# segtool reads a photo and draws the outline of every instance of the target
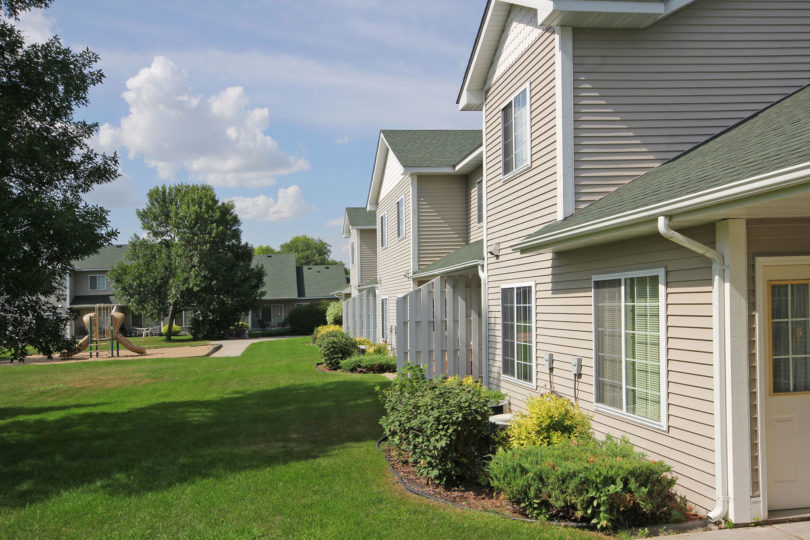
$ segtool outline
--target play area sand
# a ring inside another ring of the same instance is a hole
[[[173,347],[147,349],[146,354],[136,354],[122,347],[120,349],[120,355],[114,358],[123,360],[130,359],[157,358],[183,358],[200,357],[208,355],[213,349],[218,348],[217,344]],[[65,359],[55,357],[51,360],[39,355],[34,355],[26,357],[25,364],[49,363],[66,363],[84,361],[111,360],[108,352],[103,350],[99,353],[99,357],[89,357],[89,352],[85,350],[69,358]],[[0,365],[20,365],[16,363],[12,364],[3,361]]]

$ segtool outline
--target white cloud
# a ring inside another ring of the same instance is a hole
[[[118,179],[110,183],[98,185],[90,192],[86,195],[85,200],[92,204],[97,204],[106,208],[131,208],[137,206],[139,202],[136,194],[133,188],[132,177],[125,173],[119,171],[120,175]]]
[[[349,135],[347,135],[340,138],[336,139],[336,144],[341,145],[347,144],[350,140],[348,136]]]
[[[140,155],[149,166],[156,168],[161,179],[175,180],[181,169],[185,169],[192,180],[203,181],[215,186],[242,187],[256,187],[275,184],[275,177],[310,168],[305,159],[284,153],[265,131],[269,125],[269,111],[265,108],[250,109],[242,87],[234,86],[208,98],[193,94],[185,72],[167,58],[157,55],[149,67],[142,69],[126,82],[127,90],[122,95],[129,105],[129,115],[121,119],[119,126],[102,125],[97,139],[103,149],[112,150],[122,146],[128,148],[130,160]]]
[[[55,20],[45,15],[43,9],[33,9],[19,13],[19,21],[15,23],[29,43],[44,43],[54,35],[54,30]]]
[[[325,223],[325,226],[330,227],[342,227],[344,222],[344,218],[342,217],[338,217],[340,218],[335,218],[330,220]]]
[[[275,222],[291,220],[308,212],[311,208],[305,203],[302,192],[299,186],[293,185],[287,188],[280,188],[278,192],[278,200],[264,195],[253,197],[234,196],[229,199],[233,202],[237,213],[242,219]]]

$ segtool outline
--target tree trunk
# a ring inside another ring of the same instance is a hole
[[[174,322],[176,315],[176,303],[173,301],[170,305],[170,309],[169,311],[167,329],[165,337],[165,341],[171,341]]]

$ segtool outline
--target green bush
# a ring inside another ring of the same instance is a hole
[[[182,332],[182,328],[175,324],[172,327],[172,334],[173,336],[178,335]],[[168,324],[164,324],[161,330],[162,335],[166,335],[168,332],[168,328],[169,328]]]
[[[328,325],[342,325],[342,321],[343,307],[342,302],[336,301],[329,304],[326,311],[326,321]]]
[[[293,334],[298,335],[311,335],[316,327],[326,324],[326,311],[328,302],[319,302],[317,303],[311,303],[298,306],[291,310],[287,317],[286,322]]]
[[[341,361],[355,354],[357,350],[357,343],[351,336],[339,330],[334,330],[322,333],[319,338],[318,346],[325,367],[332,369],[339,369]]]
[[[463,384],[460,380],[444,381],[426,380],[422,368],[409,365],[400,372],[392,384],[381,392],[386,414],[380,421],[392,447],[415,467],[418,473],[441,485],[450,485],[469,480],[479,480],[483,473],[485,463],[484,458],[489,448],[489,401],[480,386]]]
[[[340,366],[341,370],[345,371],[363,373],[383,373],[396,372],[396,366],[397,362],[395,358],[387,355],[372,355],[366,354],[364,355],[358,355],[350,357],[340,362]]]
[[[330,325],[329,324],[316,327],[312,335],[312,343],[318,345],[320,337],[323,333],[331,331],[342,331],[342,326],[334,325]]]
[[[580,441],[574,439],[558,444],[499,450],[488,467],[491,485],[513,502],[521,505],[529,516],[553,519],[573,520],[592,524],[599,528],[627,527],[681,520],[685,515],[685,507],[672,490],[677,480],[670,475],[671,468],[662,462],[648,460],[644,454],[637,452],[626,439],[618,440],[609,438],[602,442],[591,439]]]
[[[556,444],[572,438],[582,439],[589,438],[591,430],[590,417],[575,404],[567,399],[548,393],[543,395],[530,398],[527,403],[526,413],[517,413],[506,431],[506,442],[509,447],[516,447]]]

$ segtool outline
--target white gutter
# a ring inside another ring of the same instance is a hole
[[[725,349],[725,272],[726,268],[724,256],[720,253],[671,229],[669,223],[669,216],[663,215],[658,217],[658,230],[663,237],[690,250],[712,259],[713,289],[713,330],[714,386],[715,446],[715,471],[717,500],[715,508],[707,515],[712,522],[719,522],[727,515],[729,503],[728,488],[727,421],[726,372]]]
[[[483,262],[478,267],[478,272],[481,283],[481,305],[482,311],[481,315],[482,349],[482,375],[483,379],[482,383],[485,388],[489,388],[488,383],[488,375],[489,371],[488,366],[488,326],[487,322],[488,318],[487,277]]]
[[[528,249],[548,242],[566,240],[570,238],[594,233],[598,234],[619,226],[634,224],[659,216],[694,210],[720,203],[761,194],[778,189],[782,189],[807,182],[810,178],[810,161],[798,165],[759,175],[662,202],[647,207],[634,209],[608,217],[592,221],[560,231],[516,242],[510,246],[514,250]]]

